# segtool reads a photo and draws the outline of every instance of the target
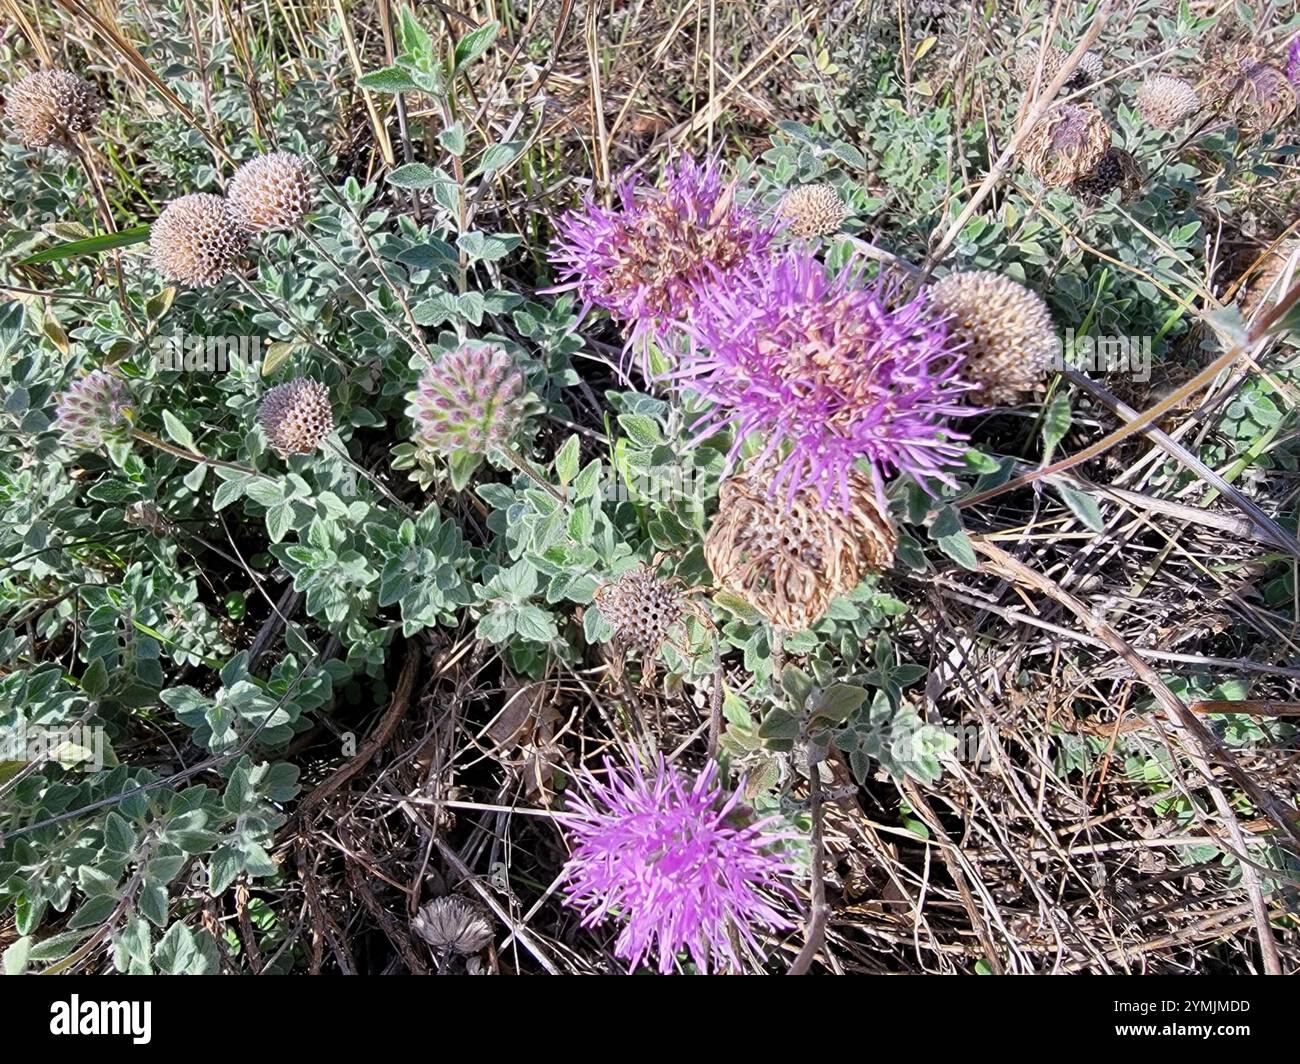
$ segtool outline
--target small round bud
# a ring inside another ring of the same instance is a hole
[[[86,132],[96,124],[103,108],[103,101],[94,85],[67,70],[51,69],[30,74],[11,85],[6,93],[5,111],[8,122],[22,143],[33,148],[70,142],[73,134]]]
[[[264,397],[258,407],[257,419],[272,446],[282,454],[288,455],[313,453],[334,427],[328,386],[307,378],[299,378],[274,387]]]
[[[151,227],[150,245],[154,266],[166,279],[197,287],[213,286],[235,267],[246,249],[249,236],[223,197],[200,193],[184,196],[170,203]]]

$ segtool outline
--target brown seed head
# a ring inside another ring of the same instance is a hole
[[[1201,107],[1200,97],[1190,83],[1180,78],[1166,75],[1157,75],[1149,78],[1142,85],[1137,95],[1136,106],[1146,121],[1160,129],[1173,129],[1197,113]]]
[[[307,454],[316,450],[320,443],[334,429],[328,386],[307,378],[299,378],[272,388],[264,397],[258,407],[257,418],[273,447],[282,454]]]
[[[1141,188],[1144,178],[1141,167],[1130,153],[1122,149],[1111,147],[1093,172],[1080,179],[1072,187],[1072,191],[1085,203],[1097,204],[1114,189],[1122,189],[1121,198],[1127,199],[1135,195]]]
[[[493,938],[492,926],[476,906],[456,895],[436,899],[421,907],[412,922],[412,927],[429,945],[438,950],[448,949],[466,957],[480,952]]]
[[[309,160],[301,156],[284,152],[275,152],[253,158],[239,167],[228,186],[227,198],[236,215],[247,229],[253,232],[277,229],[291,229],[299,225],[312,206],[315,196],[313,171]]]
[[[1048,187],[1058,187],[1071,184],[1093,171],[1110,147],[1111,132],[1100,112],[1091,103],[1065,103],[1054,107],[1040,120],[1024,143],[1023,156],[1026,167]]]
[[[249,234],[239,222],[226,200],[216,195],[199,193],[184,196],[170,203],[151,227],[150,245],[154,266],[165,278],[194,287],[213,286],[236,266],[247,246]]]
[[[10,86],[6,94],[5,111],[8,122],[22,143],[33,148],[71,142],[73,134],[85,132],[93,128],[103,110],[103,101],[93,84],[66,70],[50,69],[27,75]]]
[[[799,186],[787,192],[780,202],[777,214],[786,222],[786,231],[796,237],[809,237],[836,233],[849,213],[834,186],[826,183]]]
[[[615,637],[622,646],[638,649],[647,655],[655,655],[666,640],[671,629],[681,620],[683,609],[680,593],[671,583],[657,579],[650,567],[642,565],[627,571],[614,580],[602,585],[596,592],[595,601],[601,613],[615,630]]]
[[[1039,385],[1058,352],[1058,342],[1049,309],[1040,296],[1007,277],[992,271],[972,271],[950,274],[930,288],[931,305],[937,313],[946,316],[953,339],[964,344],[966,360],[962,368],[963,376],[978,385],[977,400],[992,403],[1010,403]]]
[[[788,501],[783,494],[769,495],[767,478],[757,471],[727,479],[721,486],[719,511],[708,530],[704,545],[705,557],[720,587],[740,597],[775,626],[791,631],[806,629],[819,620],[833,599],[854,589],[867,574],[880,571],[891,565],[898,539],[888,519],[880,510],[870,480],[855,472],[850,475],[850,509],[846,514],[836,506],[824,506],[813,492],[805,490]]]

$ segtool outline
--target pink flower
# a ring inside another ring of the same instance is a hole
[[[717,780],[717,763],[710,762],[693,781],[660,756],[648,770],[635,763],[629,768],[613,768],[607,760],[603,780],[584,770],[577,776],[588,797],[573,799],[563,822],[572,843],[572,855],[564,869],[566,904],[583,911],[582,926],[591,927],[612,918],[624,924],[613,951],[634,970],[647,955],[657,953],[659,973],[671,974],[678,955],[685,951],[702,974],[723,961],[739,971],[741,964],[734,942],[759,950],[754,928],[784,930],[794,926],[775,908],[778,897],[794,897],[784,882],[796,867],[783,847],[790,836],[774,829],[773,819],[744,823],[739,792],[726,794]]]
[[[611,210],[590,201],[560,217],[550,258],[559,271],[559,282],[550,292],[574,290],[583,302],[583,314],[594,305],[605,310],[627,331],[627,350],[644,361],[651,340],[663,346],[672,338],[671,323],[689,318],[707,281],[717,274],[761,258],[772,239],[772,225],[760,223],[750,210],[732,202],[732,186],[724,185],[714,159],[700,164],[688,156],[667,167],[660,188],[650,188],[625,177],[617,186],[619,205]]]
[[[733,462],[748,436],[759,435],[766,447],[754,464],[774,468],[772,487],[792,497],[805,487],[813,488],[824,502],[834,499],[848,509],[848,474],[861,459],[869,462],[882,477],[902,471],[924,484],[928,477],[949,480],[943,469],[964,454],[963,436],[947,428],[947,418],[973,413],[961,400],[972,387],[958,376],[962,361],[941,319],[927,314],[924,296],[899,303],[888,286],[862,287],[859,267],[851,263],[833,276],[807,248],[796,248],[762,268],[734,274],[714,286],[686,327],[691,349],[670,377],[715,405],[696,426],[704,434],[726,427],[734,432]]]

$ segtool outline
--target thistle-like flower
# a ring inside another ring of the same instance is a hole
[[[624,646],[639,649],[648,656],[657,653],[672,629],[681,619],[684,611],[680,591],[669,582],[658,580],[650,567],[642,565],[629,570],[599,588],[594,597],[601,613],[614,629],[616,639]]]
[[[439,950],[448,949],[463,956],[471,956],[481,951],[493,938],[492,925],[477,907],[456,895],[435,899],[422,907],[412,921],[412,928],[433,948]]]
[[[709,762],[694,780],[659,757],[653,765],[615,768],[606,762],[604,779],[583,770],[577,776],[587,797],[572,799],[562,822],[571,840],[571,856],[563,871],[566,904],[583,911],[582,926],[595,926],[612,917],[623,924],[613,951],[634,970],[648,955],[657,955],[658,972],[669,975],[679,954],[686,952],[702,974],[725,964],[738,972],[743,964],[735,944],[739,942],[758,954],[757,927],[781,932],[793,925],[776,907],[780,899],[793,897],[785,881],[796,869],[784,847],[789,835],[776,829],[774,818],[753,822],[741,805],[740,792],[723,792],[716,763]]]
[[[426,366],[415,390],[408,394],[407,414],[412,420],[417,444],[445,457],[459,452],[483,457],[493,451],[509,449],[528,414],[528,399],[523,375],[511,357],[499,346],[467,343],[442,355],[437,362]]]
[[[1260,57],[1255,49],[1246,47],[1228,53],[1211,64],[1203,91],[1210,105],[1227,113],[1246,133],[1261,134],[1278,126],[1300,107],[1300,89],[1283,70]]]
[[[306,454],[314,452],[323,440],[333,429],[334,425],[328,387],[324,384],[308,378],[299,378],[274,387],[266,393],[258,407],[257,419],[272,446],[283,455]]]
[[[848,214],[846,206],[833,186],[826,183],[798,186],[785,194],[778,207],[777,214],[784,223],[786,232],[796,237],[808,237],[833,234],[838,231]]]
[[[1140,190],[1143,180],[1143,172],[1136,159],[1128,152],[1123,149],[1112,147],[1106,153],[1094,171],[1077,181],[1072,187],[1072,191],[1084,202],[1095,204],[1099,202],[1113,190],[1120,189],[1122,198],[1127,200]]]
[[[582,302],[584,314],[592,305],[606,310],[627,332],[627,350],[644,360],[649,342],[670,343],[672,323],[689,319],[708,282],[721,273],[757,260],[765,252],[772,238],[772,226],[761,224],[750,210],[734,203],[732,186],[724,184],[715,162],[697,163],[688,156],[667,167],[661,187],[647,188],[626,177],[618,186],[619,205],[610,210],[590,201],[561,217],[550,257],[560,273],[555,291],[575,290]]]
[[[1039,122],[1024,142],[1023,157],[1027,168],[1048,187],[1058,187],[1072,184],[1092,172],[1101,161],[1111,144],[1111,132],[1100,112],[1090,103],[1065,103],[1053,107]]]
[[[71,385],[57,400],[54,426],[69,446],[79,450],[92,450],[125,434],[129,428],[132,396],[125,382],[103,370],[95,370]]]
[[[170,203],[151,227],[150,245],[154,266],[165,278],[195,287],[213,286],[235,267],[247,247],[249,234],[224,198],[215,195],[199,193],[184,196]]]
[[[227,199],[242,224],[251,232],[297,228],[313,204],[315,195],[313,171],[309,160],[301,156],[285,152],[274,152],[253,158],[240,166],[232,178],[227,189]]]
[[[726,285],[716,285],[687,328],[691,348],[671,377],[714,404],[714,409],[696,424],[702,435],[727,427],[735,433],[730,459],[734,462],[747,438],[758,433],[766,444],[759,464],[776,459],[770,490],[790,497],[809,486],[822,501],[837,500],[843,510],[849,507],[848,475],[859,460],[869,460],[883,477],[900,470],[916,477],[947,479],[942,469],[964,453],[945,424],[946,417],[970,413],[959,401],[970,387],[959,378],[961,355],[952,351],[944,326],[925,314],[924,297],[897,304],[888,286],[862,287],[860,265],[853,262],[832,276],[809,250],[797,247],[757,270],[732,275]]]
[[[930,289],[933,311],[945,317],[954,340],[964,343],[967,360],[964,371],[979,390],[978,399],[993,403],[1010,403],[1039,384],[1058,353],[1058,342],[1049,309],[1040,296],[1007,277],[992,271],[974,271],[949,274]]]
[[[31,148],[70,143],[73,134],[89,131],[97,122],[104,106],[103,101],[94,85],[69,71],[57,69],[48,69],[29,74],[11,85],[6,93],[5,112],[9,123],[22,143]]]
[[[882,571],[892,563],[898,535],[879,506],[873,485],[860,472],[849,473],[850,506],[847,512],[822,505],[813,492],[805,490],[788,501],[773,497],[760,471],[724,479],[720,489],[720,507],[705,537],[704,554],[718,586],[740,597],[775,626],[792,632],[807,629],[819,620],[834,598],[852,591],[869,573]]]
[[[1136,100],[1137,109],[1150,124],[1161,129],[1173,129],[1197,113],[1201,107],[1200,97],[1192,85],[1181,78],[1158,74],[1147,79],[1140,88]]]

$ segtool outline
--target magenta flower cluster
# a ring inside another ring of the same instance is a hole
[[[612,767],[607,760],[603,774],[579,773],[579,781],[587,797],[573,799],[563,820],[573,848],[563,871],[565,903],[583,912],[582,926],[595,926],[612,918],[623,924],[613,951],[634,970],[647,957],[655,958],[659,973],[668,975],[683,952],[703,974],[723,963],[739,971],[738,942],[759,953],[755,929],[787,930],[792,926],[775,907],[779,897],[793,898],[786,881],[795,868],[786,848],[788,837],[769,819],[745,823],[738,792],[726,794],[717,779],[717,764],[711,761],[693,780],[660,756],[651,766]]]
[[[697,427],[707,435],[724,426],[734,430],[733,461],[747,437],[759,433],[766,445],[755,464],[776,468],[771,489],[792,496],[809,487],[823,500],[849,507],[848,473],[864,458],[884,477],[903,471],[922,482],[929,478],[947,479],[944,468],[963,455],[962,436],[946,428],[946,418],[970,413],[961,403],[970,386],[959,377],[963,357],[952,350],[944,323],[928,315],[924,296],[903,301],[888,284],[864,285],[859,265],[851,264],[831,274],[809,249],[797,246],[759,271],[733,276],[718,286],[685,327],[691,342],[690,357],[680,360],[672,379],[715,404]]]
[[[1296,35],[1289,48],[1285,71],[1287,77],[1291,84],[1300,90],[1300,35]]]
[[[649,341],[665,346],[674,340],[673,322],[688,319],[713,275],[760,262],[772,239],[774,226],[760,222],[751,210],[732,201],[732,186],[724,183],[715,159],[700,163],[687,156],[666,168],[660,187],[641,186],[631,177],[624,177],[617,186],[618,205],[611,209],[590,200],[559,219],[551,258],[558,271],[558,283],[551,291],[576,291],[585,313],[593,306],[606,310],[627,331],[627,350],[645,361]]]
[[[791,496],[811,487],[823,502],[849,507],[849,471],[866,462],[883,478],[906,472],[921,482],[950,479],[944,470],[963,454],[963,435],[948,428],[948,419],[975,412],[961,401],[972,388],[961,376],[962,357],[941,317],[928,312],[923,296],[904,300],[889,284],[867,284],[858,263],[830,273],[805,242],[774,247],[775,221],[762,222],[747,208],[736,205],[714,162],[698,164],[688,158],[669,168],[661,188],[639,190],[626,180],[619,186],[620,206],[612,211],[591,203],[561,219],[553,260],[561,270],[558,290],[577,290],[585,305],[605,308],[627,331],[629,349],[645,350],[645,340],[654,338],[676,361],[663,379],[714,404],[696,426],[702,436],[724,428],[733,430],[732,464],[750,437],[764,441],[762,460],[776,470],[771,489]]]

